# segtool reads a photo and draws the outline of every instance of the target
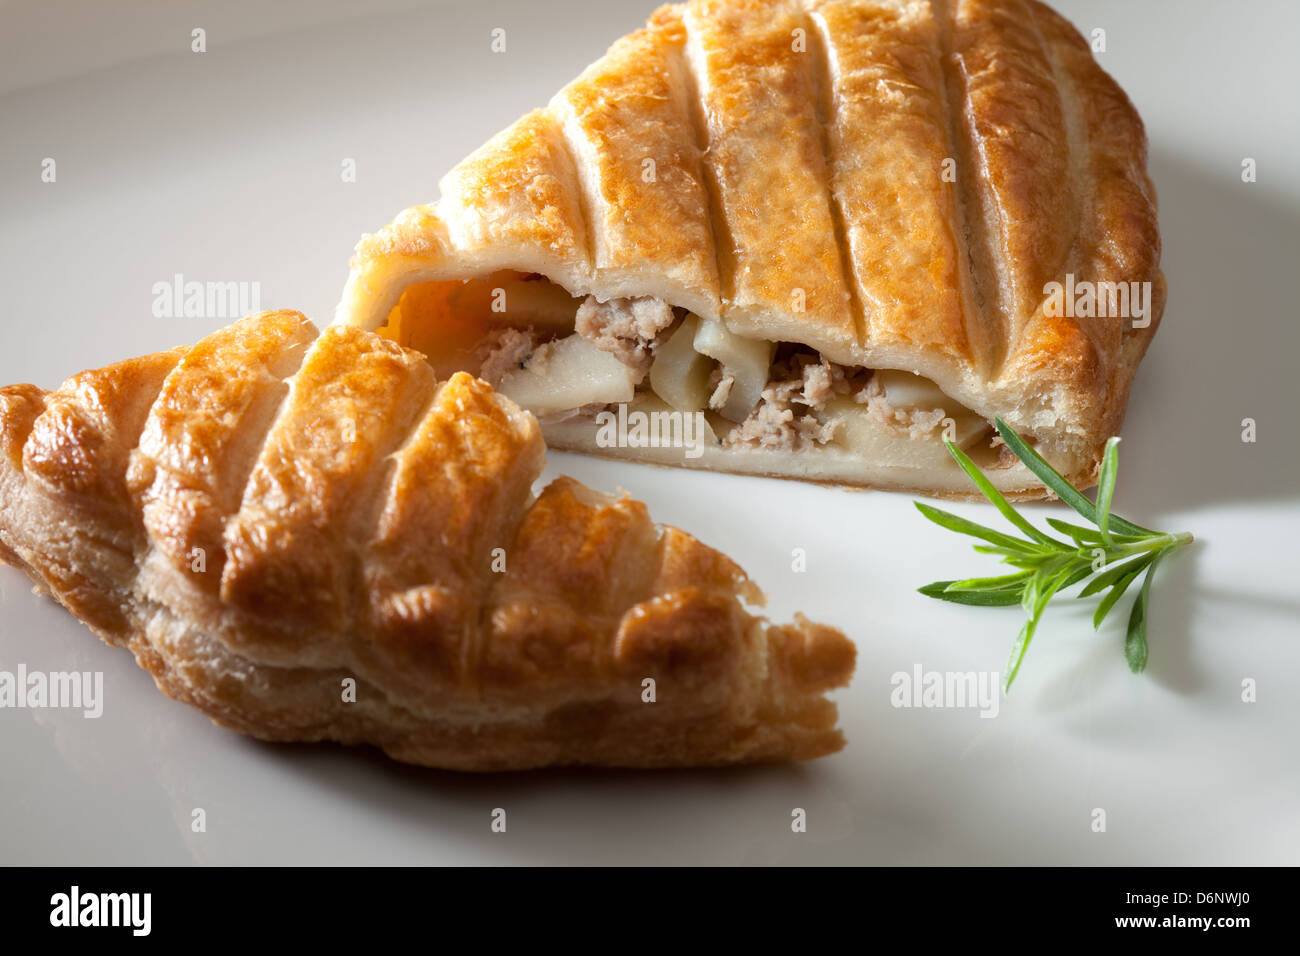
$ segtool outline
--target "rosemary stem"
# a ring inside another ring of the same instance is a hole
[[[1179,547],[1189,543],[1193,540],[1192,534],[1187,532],[1162,534],[1130,544],[1108,550],[1108,556],[1113,555],[1107,563],[1113,563],[1118,560],[1144,553]],[[1082,548],[1079,553],[1084,553]]]
[[[1194,541],[1190,532],[1162,533],[1136,524],[1111,512],[1117,466],[1117,437],[1107,440],[1099,473],[1096,501],[1091,501],[1034,451],[999,417],[996,426],[1007,446],[1058,497],[1096,527],[1097,531],[1048,517],[1048,525],[1070,537],[1070,543],[1052,538],[1019,513],[955,444],[947,443],[948,451],[983,494],[1005,518],[1026,536],[1021,539],[918,502],[917,507],[928,519],[949,530],[983,539],[976,551],[1001,556],[1002,563],[1022,570],[998,577],[935,582],[918,590],[927,596],[959,604],[1002,607],[1020,603],[1029,617],[1012,647],[1008,661],[1004,689],[1010,689],[1046,607],[1057,594],[1083,582],[1080,598],[1103,593],[1092,617],[1097,628],[1139,576],[1138,594],[1131,606],[1123,653],[1131,671],[1139,674],[1146,666],[1148,651],[1146,635],[1149,599],[1155,569],[1169,553]]]

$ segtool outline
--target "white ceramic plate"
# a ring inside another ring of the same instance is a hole
[[[735,556],[769,593],[776,618],[800,609],[847,630],[861,649],[855,681],[837,696],[849,747],[814,764],[727,771],[643,773],[561,772],[472,777],[402,767],[368,751],[264,745],[226,731],[160,694],[127,653],[107,647],[10,569],[0,570],[0,670],[103,671],[105,708],[99,720],[66,710],[0,710],[0,862],[11,863],[1295,863],[1300,861],[1297,653],[1300,648],[1300,592],[1296,583],[1300,326],[1294,285],[1300,260],[1300,68],[1291,48],[1300,13],[1292,3],[1061,2],[1080,28],[1107,30],[1105,63],[1148,120],[1171,290],[1165,323],[1138,377],[1126,426],[1116,510],[1150,526],[1196,532],[1200,544],[1162,568],[1152,610],[1150,668],[1142,678],[1128,673],[1121,652],[1122,612],[1095,635],[1082,602],[1051,609],[1014,690],[991,720],[972,709],[904,709],[891,706],[891,676],[900,671],[1001,671],[1020,612],[939,606],[913,591],[931,579],[990,569],[963,541],[920,520],[907,497],[633,466],[553,454],[548,470],[645,499],[655,514]],[[71,372],[196,339],[225,321],[153,317],[154,283],[173,278],[260,283],[262,307],[293,307],[328,322],[355,239],[407,205],[435,198],[437,177],[464,154],[549,95],[651,11],[649,0],[367,4],[363,19],[339,3],[135,3],[7,4],[0,13],[0,243],[5,309],[0,326],[0,380],[54,385]],[[1257,160],[1258,183],[1241,182],[1242,158]],[[191,30],[206,29],[207,53],[191,53]],[[807,833],[791,833],[792,809],[807,811]],[[507,833],[489,830],[496,807],[507,809]],[[1242,419],[1257,420],[1258,441],[1242,443]],[[488,47],[495,27],[506,29],[506,53]],[[56,159],[56,183],[40,181],[44,158]],[[807,572],[792,571],[792,549],[806,550]],[[991,509],[971,504],[955,510],[992,521]],[[344,159],[356,160],[357,182],[342,182]],[[1243,680],[1256,681],[1257,702],[1242,702]],[[194,809],[206,811],[207,832],[192,831]]]

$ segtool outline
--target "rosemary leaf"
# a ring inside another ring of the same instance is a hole
[[[919,502],[914,503],[926,518],[949,530],[988,542],[974,545],[974,551],[995,556],[1018,571],[999,576],[933,582],[917,590],[926,596],[961,605],[995,607],[1021,606],[1028,617],[1012,646],[1006,667],[1004,691],[1009,689],[1019,672],[1048,605],[1058,593],[1086,581],[1078,596],[1083,599],[1105,591],[1094,612],[1094,628],[1098,626],[1138,577],[1146,574],[1130,614],[1124,642],[1124,655],[1132,672],[1144,671],[1149,655],[1146,633],[1154,569],[1168,554],[1194,540],[1189,533],[1166,534],[1146,529],[1111,512],[1118,471],[1117,437],[1107,441],[1099,472],[1097,498],[1095,504],[1070,484],[999,417],[995,425],[1008,447],[1057,497],[1094,525],[1096,529],[1047,517],[1048,526],[1070,538],[1067,543],[1040,530],[1014,508],[966,454],[950,442],[945,446],[975,485],[1023,539]]]

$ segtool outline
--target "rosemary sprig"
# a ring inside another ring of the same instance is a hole
[[[1091,528],[1047,517],[1046,522],[1069,541],[1054,537],[1035,527],[1005,499],[966,454],[952,442],[945,443],[950,453],[989,501],[1024,537],[1012,536],[920,502],[913,502],[923,515],[942,527],[983,540],[987,544],[974,546],[978,552],[1002,556],[1002,562],[1019,570],[1006,576],[934,582],[919,589],[923,595],[955,603],[978,606],[1022,606],[1029,616],[1011,649],[1003,689],[1008,691],[1018,672],[1046,607],[1057,594],[1090,577],[1077,596],[1083,598],[1105,591],[1092,620],[1096,629],[1128,588],[1141,574],[1145,576],[1130,613],[1124,645],[1124,654],[1132,673],[1144,671],[1148,656],[1146,633],[1151,585],[1156,566],[1171,552],[1194,540],[1189,533],[1166,534],[1147,529],[1110,512],[1118,466],[1118,437],[1111,437],[1105,447],[1095,504],[1072,486],[999,417],[995,426],[1008,448],[1058,497],[1096,527]]]

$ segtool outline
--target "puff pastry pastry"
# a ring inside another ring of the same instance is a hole
[[[1078,485],[1094,482],[1104,440],[1120,428],[1134,372],[1159,323],[1165,296],[1154,190],[1146,174],[1146,136],[1135,109],[1067,20],[1035,0],[695,0],[662,8],[552,99],[474,152],[443,179],[438,202],[412,208],[360,243],[335,321],[379,331],[426,353],[436,369],[477,371],[539,413],[551,446],[682,465],[955,495],[973,493],[939,441],[946,436],[963,444],[1002,490],[1016,497],[1041,497],[1047,491],[1001,447],[988,422],[1000,414]],[[702,455],[600,442],[596,416],[618,406],[705,414],[711,440]]]
[[[76,375],[52,392],[25,384],[0,389],[0,559],[17,566],[110,644],[128,647],[164,692],[203,711],[217,723],[267,740],[373,743],[401,761],[479,772],[573,763],[651,768],[817,757],[843,746],[826,690],[848,682],[855,649],[839,631],[798,618],[793,625],[771,626],[745,608],[763,597],[731,560],[677,529],[655,526],[640,502],[600,494],[562,477],[533,497],[545,450],[535,418],[464,372],[440,383],[423,357],[370,332],[335,326],[321,334],[297,312],[273,312],[247,318],[195,344]]]

